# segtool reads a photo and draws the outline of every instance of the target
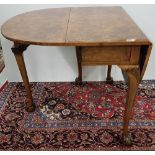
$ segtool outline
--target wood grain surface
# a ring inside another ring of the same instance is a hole
[[[142,44],[146,45],[151,44],[147,38],[134,22],[122,8],[117,6],[112,7],[91,7],[85,8],[87,7],[71,8],[55,8],[39,10],[26,13],[17,16],[12,18],[2,25],[2,33],[4,37],[8,39],[17,43],[29,44],[40,45],[44,45],[77,46],[90,46],[113,45],[142,45]]]
[[[108,43],[112,44],[117,43],[125,43],[125,44],[129,42],[143,42],[147,41],[147,38],[128,15],[121,7],[93,7],[91,8],[72,8],[71,11],[70,17],[67,34],[67,42],[91,43],[96,43],[94,42],[101,43]]]
[[[65,43],[66,37],[66,33],[69,17],[70,12],[70,8],[54,9],[56,8],[52,9],[46,9],[34,11],[15,16],[9,20],[3,25],[2,26],[2,34],[8,39],[15,42],[19,43],[30,44],[46,45],[54,44]]]
[[[131,138],[128,130],[131,113],[134,105],[134,101],[137,89],[146,69],[151,51],[152,47],[151,43],[135,23],[121,7],[91,7],[87,8],[84,7],[80,8],[69,8],[49,9],[34,11],[22,14],[12,18],[2,25],[2,29],[1,30],[4,37],[14,42],[14,46],[12,47],[12,51],[14,54],[20,71],[25,85],[28,103],[26,107],[27,111],[31,112],[35,110],[35,104],[33,100],[26,69],[23,56],[23,53],[29,45],[41,45],[50,46],[54,45],[59,46],[76,46],[76,51],[78,67],[78,76],[75,83],[76,84],[83,86],[84,84],[82,80],[82,65],[108,65],[107,82],[112,83],[113,81],[111,75],[111,65],[119,65],[123,73],[125,73],[128,80],[128,86],[127,99],[125,107],[125,112],[123,124],[123,142],[127,145],[131,145]]]

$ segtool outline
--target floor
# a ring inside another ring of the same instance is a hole
[[[112,85],[108,85],[103,82],[88,82],[84,85],[80,87],[71,82],[58,82],[54,83],[50,82],[35,83],[31,83],[31,87],[33,96],[33,100],[37,107],[34,113],[29,113],[25,111],[25,106],[27,102],[26,98],[26,94],[23,83],[9,83],[0,94],[0,150],[76,150],[150,150],[155,150],[155,80],[149,81],[142,81],[137,92],[134,108],[131,117],[129,132],[132,139],[132,143],[131,146],[124,146],[121,139],[122,133],[123,117],[126,98],[127,87],[123,81],[116,82]]]

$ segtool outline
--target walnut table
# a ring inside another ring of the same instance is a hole
[[[83,8],[60,8],[40,10],[30,12],[19,15],[12,18],[2,25],[2,33],[5,38],[14,42],[14,46],[12,47],[12,51],[14,54],[22,77],[24,82],[28,101],[27,110],[31,112],[35,110],[35,105],[33,102],[30,87],[23,56],[23,52],[31,45],[54,46],[75,46],[78,65],[78,77],[76,80],[77,85],[82,83],[82,65],[108,65],[107,83],[112,83],[111,72],[111,65],[118,65],[126,75],[128,78],[128,91],[124,117],[123,134],[124,142],[129,143],[128,128],[130,116],[134,104],[134,100],[138,86],[144,74],[149,58],[151,52],[152,44],[125,11],[120,7],[93,7]]]

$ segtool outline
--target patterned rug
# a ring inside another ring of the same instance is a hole
[[[0,93],[0,150],[155,150],[155,81],[143,81],[139,86],[137,93],[135,104],[130,124],[130,132],[132,139],[132,146],[124,146],[121,141],[122,129],[122,121],[126,97],[127,86],[122,82],[116,82],[112,85],[108,85],[103,82],[89,82],[82,87],[74,85],[74,83],[65,82],[49,83],[31,83],[31,87],[34,101],[37,106],[36,111],[32,113],[28,113],[24,110],[26,102],[26,97],[25,90],[22,83],[9,83],[7,87]]]

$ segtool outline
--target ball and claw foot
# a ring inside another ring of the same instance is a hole
[[[26,111],[29,112],[34,112],[36,107],[35,104],[30,105],[32,106],[26,106]]]
[[[126,135],[124,135],[122,136],[122,140],[123,144],[127,146],[131,146],[132,144],[132,139],[130,134]]]
[[[85,81],[80,80],[78,77],[75,79],[75,85],[84,86],[86,84],[88,83]]]
[[[113,78],[111,77],[106,79],[106,84],[113,84]]]

